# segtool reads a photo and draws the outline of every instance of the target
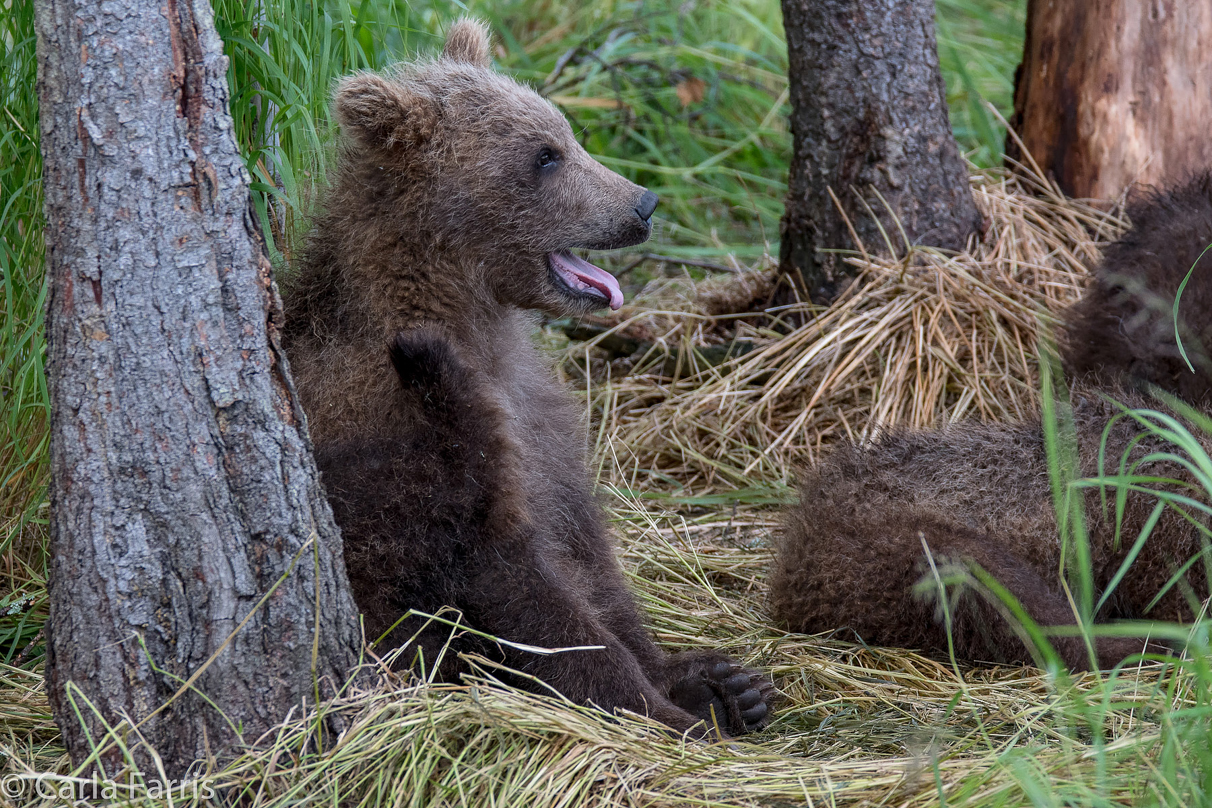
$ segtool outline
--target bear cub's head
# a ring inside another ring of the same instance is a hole
[[[608,304],[616,310],[623,300],[617,279],[574,254],[573,250],[605,250],[639,244],[649,237],[657,196],[600,165],[581,147],[564,117],[545,98],[491,69],[487,29],[479,22],[463,19],[451,27],[440,59],[399,67],[387,75],[363,73],[341,81],[335,96],[335,111],[344,136],[344,159],[374,191],[369,214],[382,218],[384,226],[399,228],[399,238],[433,246],[454,271],[466,272],[501,303],[562,315],[588,312]]]

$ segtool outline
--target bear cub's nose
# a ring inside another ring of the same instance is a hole
[[[658,203],[658,196],[651,191],[645,190],[638,203],[635,210],[640,219],[646,222],[649,220]]]

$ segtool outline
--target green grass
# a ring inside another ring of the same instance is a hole
[[[230,80],[237,131],[260,191],[275,200],[276,216],[262,206],[262,218],[274,242],[285,254],[304,229],[316,179],[324,175],[331,139],[326,100],[336,78],[357,68],[377,68],[395,60],[441,48],[441,32],[461,14],[470,13],[488,20],[496,36],[496,57],[499,67],[536,87],[565,111],[586,148],[605,163],[662,195],[660,245],[683,254],[728,251],[756,258],[776,236],[790,146],[786,125],[786,61],[777,2],[732,0],[725,9],[710,3],[683,15],[676,5],[547,2],[351,4],[342,0],[320,8],[298,0],[274,0],[267,6],[220,0],[216,7],[220,30],[232,59]],[[678,98],[679,87],[698,91],[687,104]]]
[[[43,275],[44,246],[37,99],[34,90],[35,61],[31,2],[16,0],[8,7],[0,8],[0,313],[0,523],[0,660],[9,661],[34,638],[45,618],[45,488],[47,479],[49,406],[43,366],[45,351],[43,316],[46,291]]]
[[[388,61],[388,53],[401,47],[400,33],[410,30],[408,7],[396,3],[356,5],[345,0],[317,4],[296,0],[245,1],[215,0],[216,25],[230,59],[228,78],[236,134],[253,180],[252,190],[270,251],[280,264],[289,261],[293,246],[307,228],[306,216],[318,181],[325,175],[331,152],[331,135],[327,113],[329,92],[338,77],[357,70],[379,68]]]
[[[987,105],[993,105],[1004,119],[1009,119],[1013,109],[1013,82],[1016,68],[1022,56],[1026,10],[1025,3],[1011,0],[937,0],[938,15],[937,24],[940,65],[946,84],[953,129],[960,147],[978,167],[1000,164],[1006,131]]]
[[[1017,624],[1043,666],[1052,672],[1054,691],[1050,703],[1038,713],[1040,720],[1050,725],[1058,746],[1079,741],[1089,768],[1078,782],[1065,782],[1038,764],[1051,742],[1040,749],[1025,745],[999,753],[996,767],[1010,770],[1022,792],[1012,804],[1055,805],[1113,805],[1125,800],[1135,805],[1212,806],[1212,621],[1205,616],[1190,625],[1141,620],[1094,626],[1094,617],[1113,592],[1164,509],[1178,509],[1197,527],[1204,541],[1204,552],[1190,561],[1195,574],[1212,577],[1212,460],[1204,446],[1212,432],[1212,418],[1169,396],[1164,399],[1186,422],[1155,410],[1125,410],[1116,417],[1136,422],[1141,438],[1160,439],[1165,447],[1133,461],[1107,456],[1105,443],[1099,457],[1108,473],[1087,479],[1078,476],[1077,439],[1067,394],[1054,366],[1042,364],[1044,431],[1054,502],[1078,629],[1092,655],[1096,638],[1110,636],[1146,638],[1186,648],[1181,655],[1151,653],[1142,661],[1163,664],[1157,679],[1144,685],[1158,699],[1152,707],[1132,706],[1130,693],[1139,691],[1137,660],[1129,659],[1112,671],[1098,674],[1094,686],[1082,688],[1064,668],[1049,639],[1059,633],[1036,625],[1009,591],[983,571],[947,570],[918,585],[925,591],[936,590],[948,624],[946,586],[972,586],[996,602]],[[1139,536],[1121,537],[1133,549],[1104,591],[1097,593],[1085,517],[1089,497],[1103,496],[1104,506],[1121,509],[1127,494],[1156,497],[1154,516]],[[1159,484],[1173,483],[1137,469],[1142,464],[1161,461],[1183,467],[1193,478],[1189,486],[1158,490]],[[1125,752],[1149,773],[1138,782],[1124,781]],[[1132,733],[1120,734],[1126,708],[1141,722]],[[976,804],[988,804],[978,796],[977,776],[963,790]]]
[[[1212,580],[1212,528],[1212,459],[1205,448],[1207,436],[1212,435],[1212,418],[1171,396],[1163,398],[1186,422],[1154,410],[1126,410],[1116,417],[1135,421],[1142,437],[1160,439],[1166,448],[1134,461],[1106,456],[1105,442],[1099,457],[1104,468],[1115,471],[1088,479],[1077,478],[1076,437],[1068,407],[1056,407],[1052,387],[1057,371],[1043,364],[1045,435],[1062,547],[1068,547],[1066,573],[1075,591],[1076,611],[1088,647],[1093,649],[1095,637],[1113,635],[1151,638],[1185,647],[1183,655],[1164,657],[1169,672],[1157,684],[1172,699],[1159,717],[1156,733],[1137,742],[1152,745],[1153,775],[1140,803],[1170,806],[1212,806],[1212,634],[1212,622],[1206,614],[1191,626],[1156,622],[1093,627],[1094,616],[1113,591],[1164,509],[1173,509],[1183,514],[1198,530],[1205,546],[1202,555],[1190,560],[1194,574]],[[1097,602],[1084,507],[1085,497],[1101,495],[1105,506],[1121,512],[1128,493],[1157,497],[1152,518],[1139,536],[1119,536],[1122,543],[1131,542],[1129,555]],[[1110,714],[1115,708],[1110,692],[1078,695],[1065,689],[1066,677],[1060,674],[1061,693],[1068,697],[1074,730],[1089,735],[1098,778],[1092,785],[1104,787],[1103,800],[1108,800],[1114,745],[1108,733]],[[1158,491],[1158,484],[1167,482],[1137,467],[1156,460],[1181,466],[1193,479],[1186,487]],[[1176,582],[1175,578],[1155,597],[1159,598]],[[1035,785],[1047,795],[1047,781]]]
[[[606,164],[661,195],[660,226],[655,242],[661,251],[684,256],[731,253],[750,260],[776,249],[791,141],[787,125],[787,62],[779,5],[771,0],[729,0],[697,4],[542,1],[356,4],[341,0],[320,7],[298,0],[244,3],[219,0],[216,15],[231,58],[232,107],[240,140],[260,192],[275,199],[277,215],[261,210],[272,243],[287,252],[304,229],[316,179],[324,175],[331,139],[326,100],[335,78],[357,68],[374,68],[441,47],[441,33],[460,15],[471,14],[488,20],[496,37],[495,59],[501,68],[532,85],[563,108],[586,148]],[[1024,3],[993,0],[939,0],[939,50],[957,138],[970,159],[982,167],[997,164],[1004,134],[985,101],[1010,114],[1013,71],[1021,52]]]

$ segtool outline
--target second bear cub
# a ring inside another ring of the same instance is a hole
[[[734,735],[766,723],[768,680],[714,651],[666,654],[650,639],[614,554],[586,468],[584,425],[531,341],[533,308],[564,317],[622,303],[617,280],[571,252],[575,249],[608,249],[638,244],[648,237],[656,196],[590,159],[556,109],[540,96],[491,70],[486,30],[466,19],[452,27],[441,58],[401,68],[391,75],[362,74],[343,81],[336,93],[335,110],[344,138],[341,159],[299,277],[287,296],[288,347],[332,505],[345,539],[346,566],[371,639],[387,631],[393,646],[412,640],[425,621],[414,617],[392,628],[410,609],[431,614],[455,606],[471,628],[506,641],[498,644],[465,632],[446,649],[447,630],[425,629],[401,659],[450,680],[464,668],[457,654],[476,653],[521,673],[512,680],[534,689],[553,688],[574,701],[647,714],[678,730],[703,736],[713,724]]]
[[[787,511],[772,580],[772,606],[778,620],[795,631],[815,632],[849,627],[868,642],[947,653],[950,643],[936,599],[917,588],[935,564],[978,565],[1014,595],[1034,621],[1043,626],[1073,626],[1075,612],[1060,573],[1064,552],[1055,512],[1042,421],[1039,415],[1023,423],[962,423],[943,430],[892,431],[863,446],[843,445],[801,478],[801,503]],[[1142,436],[1143,428],[1116,404],[1160,411],[1182,423],[1183,417],[1139,389],[1154,384],[1212,415],[1212,266],[1199,260],[1212,238],[1212,179],[1205,175],[1173,191],[1149,195],[1129,208],[1133,229],[1111,246],[1087,293],[1067,315],[1064,363],[1074,379],[1071,394],[1080,476],[1116,475],[1126,454],[1128,473],[1155,478],[1152,487],[1195,501],[1183,510],[1165,507],[1141,547],[1134,545],[1153,519],[1158,497],[1137,484],[1118,501],[1115,488],[1083,491],[1095,598],[1104,602],[1095,620],[1134,619],[1190,621],[1209,592],[1207,495],[1194,470],[1161,455],[1177,451],[1156,436]],[[970,591],[951,604],[951,648],[967,659],[1021,663],[1033,661],[1032,653],[1000,609]],[[1109,666],[1145,649],[1143,640],[1107,637],[1096,641],[1094,661],[1081,638],[1058,636],[1052,644],[1068,667]],[[1178,329],[1195,372],[1186,366],[1175,341],[1174,302],[1181,282],[1191,274],[1181,300]],[[1212,454],[1212,435],[1187,422],[1205,452]]]

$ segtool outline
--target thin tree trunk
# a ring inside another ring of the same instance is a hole
[[[794,150],[786,209],[781,228],[781,269],[803,279],[804,288],[814,299],[831,299],[850,270],[834,255],[821,250],[856,249],[850,226],[869,252],[888,253],[887,240],[898,254],[908,243],[960,250],[981,224],[969,187],[967,173],[951,131],[934,34],[934,0],[781,0],[788,45]],[[841,203],[842,216],[829,192]]]
[[[255,740],[292,708],[344,681],[360,656],[360,632],[343,565],[340,539],[320,487],[297,398],[279,345],[280,301],[248,208],[248,177],[233,140],[222,51],[207,0],[40,0],[36,11],[50,295],[47,321],[52,440],[50,611],[47,674],[50,702],[73,761],[84,760],[103,728],[129,719],[162,759],[169,777],[182,775],[191,762]],[[112,749],[101,761],[112,772],[120,756]],[[135,759],[148,772],[150,756],[140,752]]]
[[[1212,115],[1212,4],[1204,0],[1029,0],[1024,55],[1016,78],[1015,113],[1011,123],[1030,156],[1069,196],[1114,199],[1131,183],[1166,184],[1212,166],[1212,139],[1208,133]],[[1025,159],[1013,138],[1007,138],[1007,156],[1021,162]]]

